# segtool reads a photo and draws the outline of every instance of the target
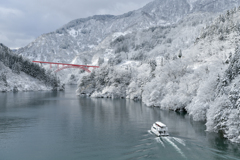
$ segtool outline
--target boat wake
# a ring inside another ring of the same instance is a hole
[[[172,138],[176,141],[184,146],[186,146],[185,141],[182,139],[174,137],[170,137]]]
[[[186,146],[185,140],[175,137],[167,137],[163,136],[165,137],[157,137],[155,138],[156,142],[161,144],[164,148],[166,148],[166,144],[170,144],[178,153],[180,153],[183,158],[187,158],[186,157],[182,150],[178,147],[179,144],[183,146]],[[152,130],[148,130],[148,133],[152,135],[154,134],[150,131]]]
[[[182,157],[186,158],[186,157],[182,151],[174,142],[175,141],[171,141],[175,139],[172,137],[163,137],[162,139],[167,142],[174,147],[176,151],[180,153],[182,156]],[[180,142],[180,144],[181,144],[181,143]]]
[[[199,154],[199,156],[202,156],[206,158],[210,155],[217,157],[220,159],[229,159],[235,160],[240,159],[230,155],[229,154],[229,153],[206,146],[201,143],[193,141],[188,139],[176,137],[168,136],[164,136],[156,137],[154,133],[149,130],[148,129],[148,133],[152,135],[154,135],[154,140],[155,144],[156,142],[160,145],[157,145],[159,150],[159,146],[162,154],[169,153],[169,150],[175,152],[176,156],[180,156],[181,158],[179,159],[188,159],[189,157],[193,158],[192,155]],[[200,155],[202,154],[202,150],[205,154],[204,155]],[[153,141],[153,138],[151,138],[152,139]]]
[[[162,140],[160,140],[162,139],[158,137],[154,139],[159,143],[165,148],[165,146]]]

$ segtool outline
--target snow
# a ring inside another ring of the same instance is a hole
[[[92,48],[91,49],[95,47],[95,45],[88,45],[88,48]]]
[[[113,41],[117,38],[121,36],[124,36],[128,34],[132,33],[132,31],[128,31],[124,32],[117,32],[113,33],[112,37],[112,41]]]
[[[16,89],[17,88],[18,91],[39,91],[48,90],[52,90],[52,87],[48,86],[45,85],[44,82],[38,80],[22,72],[19,74],[12,73],[12,72],[13,71],[6,67],[0,69],[0,76],[3,72],[6,73],[7,81],[7,85],[4,83],[0,81],[0,91],[2,92],[13,91],[15,86]]]
[[[239,123],[239,106],[240,100],[237,94],[233,93],[239,93],[240,83],[238,72],[231,73],[238,70],[238,62],[232,62],[232,57],[237,54],[236,50],[240,40],[239,27],[240,15],[239,11],[231,11],[231,15],[227,16],[223,16],[216,19],[218,13],[240,4],[240,1],[230,0],[224,6],[222,1],[215,1],[209,5],[207,0],[203,0],[199,1],[195,0],[163,1],[157,0],[150,3],[144,7],[129,14],[117,16],[108,16],[104,15],[75,20],[66,25],[55,32],[40,37],[33,43],[24,48],[20,49],[18,53],[33,59],[41,59],[45,58],[49,61],[59,61],[77,64],[87,64],[100,65],[100,68],[93,70],[90,74],[72,69],[58,73],[65,83],[73,84],[78,82],[78,89],[77,93],[80,95],[84,94],[93,97],[120,98],[128,98],[136,100],[140,100],[148,106],[154,106],[164,109],[178,111],[186,110],[192,117],[194,121],[206,121],[207,131],[222,132],[226,138],[234,142],[240,142],[238,129]],[[149,13],[149,17],[141,13]],[[169,7],[169,12],[163,9]],[[9,82],[10,85],[18,82]],[[229,68],[232,64],[235,67]],[[29,88],[27,85],[22,88]]]
[[[69,31],[68,29],[68,32],[72,37],[76,38],[78,36],[78,32],[74,29],[72,27]]]
[[[226,61],[232,53],[235,53],[236,43],[231,39],[240,39],[238,32],[231,32],[226,35],[224,41],[219,38],[218,34],[213,34],[209,28],[209,34],[204,38],[200,38],[196,41],[194,41],[204,33],[209,27],[201,33],[202,27],[208,23],[211,16],[207,14],[203,15],[194,14],[188,16],[185,20],[181,22],[173,28],[168,28],[160,29],[155,32],[151,32],[147,30],[135,33],[133,32],[125,35],[117,34],[122,37],[118,42],[114,41],[118,38],[110,38],[104,42],[104,47],[98,47],[104,49],[103,54],[105,59],[115,58],[116,61],[120,56],[120,62],[112,66],[106,60],[104,65],[93,74],[89,75],[88,83],[83,79],[79,81],[80,90],[85,92],[92,97],[105,97],[118,98],[123,97],[142,101],[148,106],[156,106],[165,109],[178,111],[186,110],[192,116],[194,121],[206,121],[207,131],[215,131],[213,132],[223,131],[225,137],[234,142],[239,142],[239,133],[237,128],[238,124],[239,113],[236,109],[226,108],[231,103],[227,95],[223,95],[220,99],[216,98],[219,82],[219,78],[224,77],[225,72],[229,65]],[[115,46],[119,47],[126,42],[129,44],[133,43],[138,44],[144,44],[142,47],[135,49],[130,46],[128,51],[122,50],[117,54]],[[158,43],[154,46],[150,46],[146,45],[149,41],[153,42],[157,36],[161,37],[162,35],[172,40],[168,42]],[[147,57],[145,60],[131,59],[142,52]],[[94,84],[93,88],[84,91],[84,86],[90,84]],[[200,22],[204,20],[207,23],[200,23],[196,21],[194,17],[198,17]],[[177,57],[180,49],[182,53],[182,58]],[[154,57],[156,64],[155,68],[151,60]],[[219,121],[226,114],[223,122]],[[128,79],[123,80],[124,77],[128,77]],[[225,92],[230,92],[229,89]],[[124,81],[124,83],[119,82]]]

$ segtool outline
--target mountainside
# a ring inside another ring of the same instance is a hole
[[[71,83],[76,82],[79,78],[77,94],[94,97],[115,98],[128,98],[136,100],[140,100],[148,106],[154,106],[169,110],[180,111],[186,111],[197,121],[207,121],[206,125],[208,131],[222,132],[225,137],[234,142],[240,142],[239,121],[239,68],[239,50],[238,48],[240,40],[240,8],[233,8],[240,5],[240,0],[157,0],[148,4],[141,9],[118,16],[107,15],[101,16],[95,16],[83,19],[74,20],[56,31],[39,37],[36,41],[16,52],[35,60],[56,61],[77,63],[90,63],[96,65],[100,65],[100,68],[93,70],[91,74],[77,71],[72,72],[72,76],[68,72]],[[219,15],[221,11],[232,8],[221,15]]]
[[[90,75],[85,74],[79,82],[78,94],[83,95],[88,95],[92,97],[127,98],[138,100],[142,100],[146,105],[159,107],[162,109],[168,109],[178,111],[186,111],[197,121],[207,121],[207,131],[221,132],[225,137],[234,142],[240,142],[239,121],[239,103],[240,99],[239,94],[239,68],[240,16],[240,8],[235,8],[221,15],[210,23],[200,32],[197,28],[200,27],[209,20],[203,17],[196,20],[195,16],[191,15],[178,24],[172,27],[159,27],[141,31],[135,34],[130,33],[111,40],[102,45],[109,52],[103,56],[98,56],[98,61],[103,57],[109,57],[108,61],[104,61],[99,69],[94,70]],[[151,43],[145,43],[144,39],[152,39]],[[140,41],[140,47],[136,47]],[[175,33],[179,34],[174,38]],[[187,31],[188,35],[183,31]],[[184,39],[182,43],[181,39]]]
[[[240,0],[203,0],[199,1],[189,0],[155,0],[142,8],[119,16],[106,15],[102,15],[79,19],[70,22],[61,28],[53,32],[39,36],[36,40],[25,47],[18,50],[17,53],[27,57],[32,60],[39,60],[61,62],[71,62],[75,56],[84,51],[89,51],[101,42],[108,36],[116,32],[130,32],[160,25],[164,26],[174,24],[190,13],[205,12],[220,12],[226,9],[232,8],[240,4]],[[86,63],[89,63],[89,59],[83,56],[82,59],[87,59]]]
[[[14,92],[18,91],[49,90],[54,89],[55,91],[59,85],[59,83],[56,77],[50,73],[48,73],[42,68],[36,64],[34,64],[28,60],[25,59],[21,56],[16,55],[11,52],[9,48],[8,48],[2,44],[0,44],[0,91],[4,92],[7,91],[14,91]]]

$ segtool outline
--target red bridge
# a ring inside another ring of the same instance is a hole
[[[58,69],[54,72],[58,72],[64,69],[69,68],[77,68],[82,69],[90,73],[91,71],[87,68],[99,68],[99,66],[95,66],[83,65],[70,64],[60,63],[50,62],[36,61],[32,61],[35,63],[46,64],[50,64],[50,68],[52,68],[52,64],[58,65],[57,66]],[[62,67],[59,68],[60,64]]]

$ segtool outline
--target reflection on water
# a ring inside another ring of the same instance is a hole
[[[185,159],[194,160],[211,159],[215,160],[240,159],[239,145],[235,144],[223,139],[216,134],[212,133],[206,133],[204,122],[195,122],[186,114],[182,114],[169,111],[162,111],[157,108],[151,108],[147,107],[141,103],[129,100],[95,99],[77,97],[74,92],[76,86],[69,86],[65,92],[30,92],[8,93],[0,93],[0,159],[6,159],[10,160],[21,159],[25,160],[30,159],[42,160],[63,159],[164,159],[168,160]],[[158,120],[168,125],[170,137],[156,137],[149,131],[152,124]]]

